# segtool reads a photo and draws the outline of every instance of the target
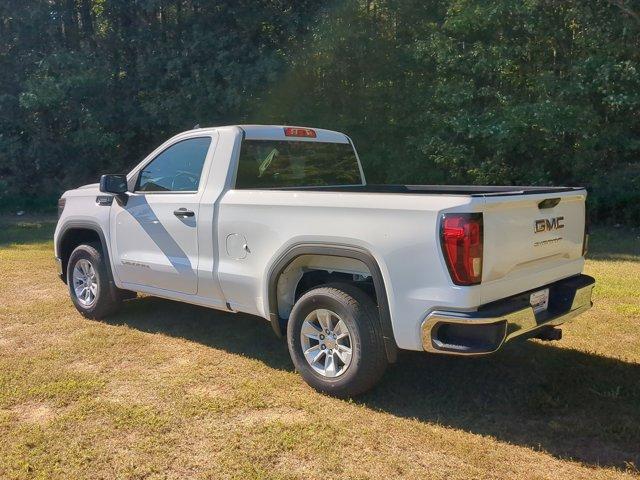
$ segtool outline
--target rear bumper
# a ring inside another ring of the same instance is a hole
[[[423,322],[421,330],[423,347],[425,351],[434,353],[460,355],[481,355],[495,352],[505,343],[524,334],[533,334],[543,328],[563,324],[592,307],[591,297],[595,279],[586,275],[578,275],[502,300],[485,305],[473,312],[433,311]],[[530,294],[549,287],[549,305],[547,310],[536,314],[529,303]]]

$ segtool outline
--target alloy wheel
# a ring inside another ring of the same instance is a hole
[[[306,360],[315,372],[323,376],[332,378],[342,375],[349,367],[352,357],[352,337],[346,324],[336,313],[326,309],[317,309],[308,314],[302,325],[300,336],[303,354]]]

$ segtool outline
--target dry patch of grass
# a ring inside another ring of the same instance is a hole
[[[46,423],[55,416],[55,408],[45,403],[29,401],[25,403],[15,405],[9,409],[9,412],[15,415],[19,422],[30,423],[38,423],[42,424]]]
[[[565,339],[552,343],[532,341],[511,346],[494,357],[475,359],[443,358],[405,352],[374,391],[355,401],[342,401],[319,395],[306,386],[292,368],[284,343],[274,338],[264,320],[242,315],[233,315],[148,297],[128,302],[119,314],[103,322],[85,320],[74,311],[64,285],[55,277],[51,242],[52,224],[40,222],[40,227],[11,225],[0,228],[0,263],[4,269],[0,283],[0,479],[127,478],[320,479],[333,478],[545,478],[632,478],[637,476],[640,457],[640,240],[635,233],[596,231],[587,272],[598,278],[594,308],[564,329]]]
[[[311,419],[306,412],[288,407],[271,407],[263,409],[255,409],[240,413],[237,418],[237,421],[245,426],[250,428],[258,426],[262,426],[271,424],[292,426],[302,424],[307,422]]]

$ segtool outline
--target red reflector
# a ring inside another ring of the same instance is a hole
[[[316,138],[316,134],[315,130],[307,128],[291,127],[285,127],[284,130],[285,136],[292,137],[299,137]]]
[[[453,282],[458,285],[472,285],[481,283],[482,273],[483,245],[483,220],[482,213],[464,213],[460,214],[443,214],[441,225],[441,244],[446,263]]]

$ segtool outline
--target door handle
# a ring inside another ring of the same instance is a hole
[[[180,217],[192,217],[196,214],[194,212],[185,208],[179,208],[173,212],[175,216]]]

